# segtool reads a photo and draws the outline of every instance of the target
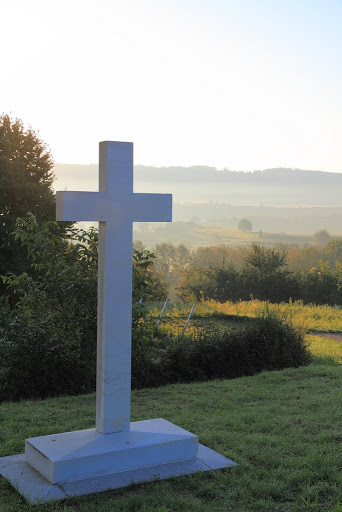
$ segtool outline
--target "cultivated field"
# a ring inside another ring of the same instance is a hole
[[[261,243],[267,246],[273,246],[278,243],[301,245],[311,245],[313,240],[311,235],[290,234],[284,233],[248,232],[241,231],[237,229],[205,225],[200,225],[189,222],[175,222],[170,225],[155,228],[149,231],[134,231],[134,238],[143,242],[148,248],[152,248],[162,240],[174,244],[183,244],[193,248],[201,246],[216,245],[223,244],[237,247],[249,245],[253,243]],[[333,235],[334,238],[340,238],[342,235]]]

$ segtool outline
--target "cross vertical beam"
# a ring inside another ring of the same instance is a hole
[[[100,142],[99,178],[99,192],[57,192],[57,220],[73,221],[86,220],[99,221],[98,329],[97,338],[97,379],[96,402],[96,429],[99,434],[128,431],[130,427],[131,358],[132,288],[132,222],[172,221],[172,196],[168,194],[133,194],[133,144],[124,142]]]
[[[109,221],[99,223],[98,305],[97,368],[96,405],[96,430],[101,433],[124,431],[129,430],[130,422],[131,360],[132,288],[132,221],[123,211],[123,204]],[[129,199],[133,192],[133,144],[126,143],[111,145],[100,143],[99,176],[99,189],[106,192],[116,199],[117,206],[125,198],[129,204]],[[115,169],[117,172],[115,182],[110,175]]]

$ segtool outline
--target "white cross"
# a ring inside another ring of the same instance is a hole
[[[172,194],[147,194],[133,193],[133,144],[124,142],[101,142],[99,160],[99,192],[57,192],[57,221],[99,221],[99,258],[98,303],[97,366],[96,413],[96,430],[100,433],[109,433],[130,430],[131,351],[132,293],[132,222],[172,221]]]

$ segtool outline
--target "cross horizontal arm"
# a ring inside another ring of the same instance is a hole
[[[56,193],[56,219],[59,221],[103,221],[107,220],[106,216],[104,212],[105,196],[105,192],[83,192],[64,191]]]
[[[133,213],[132,217],[134,222],[172,222],[172,194],[163,194],[135,193],[133,196]]]

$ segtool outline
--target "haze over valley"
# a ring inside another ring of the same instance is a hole
[[[252,232],[282,233],[300,235],[311,235],[319,230],[326,229],[332,234],[342,233],[342,204],[341,200],[342,174],[328,172],[281,168],[249,172],[239,172],[227,170],[218,170],[213,167],[203,166],[181,167],[156,167],[137,165],[134,169],[135,192],[173,193],[173,220],[179,225],[171,229],[185,230],[179,223],[191,223],[195,225],[237,229],[240,218],[248,218],[252,223]],[[98,190],[98,165],[56,164],[54,169],[56,177],[54,186],[56,190]],[[135,237],[141,239],[153,238],[149,231],[159,229],[158,236],[164,233],[167,240],[171,226],[154,224],[146,225],[137,224]]]
[[[153,192],[172,193],[174,202],[205,202],[216,201],[233,204],[240,204],[278,206],[339,206],[341,202],[340,188],[342,184],[342,174],[338,173],[284,168],[268,169],[260,171],[244,172],[226,170],[218,170],[214,167],[202,166],[180,167],[156,167],[137,165],[134,169],[135,192]],[[83,190],[97,190],[98,184],[98,166],[94,164],[86,165],[64,164],[56,164],[54,169],[56,174],[55,189],[62,189],[66,188],[70,190],[82,187]]]

